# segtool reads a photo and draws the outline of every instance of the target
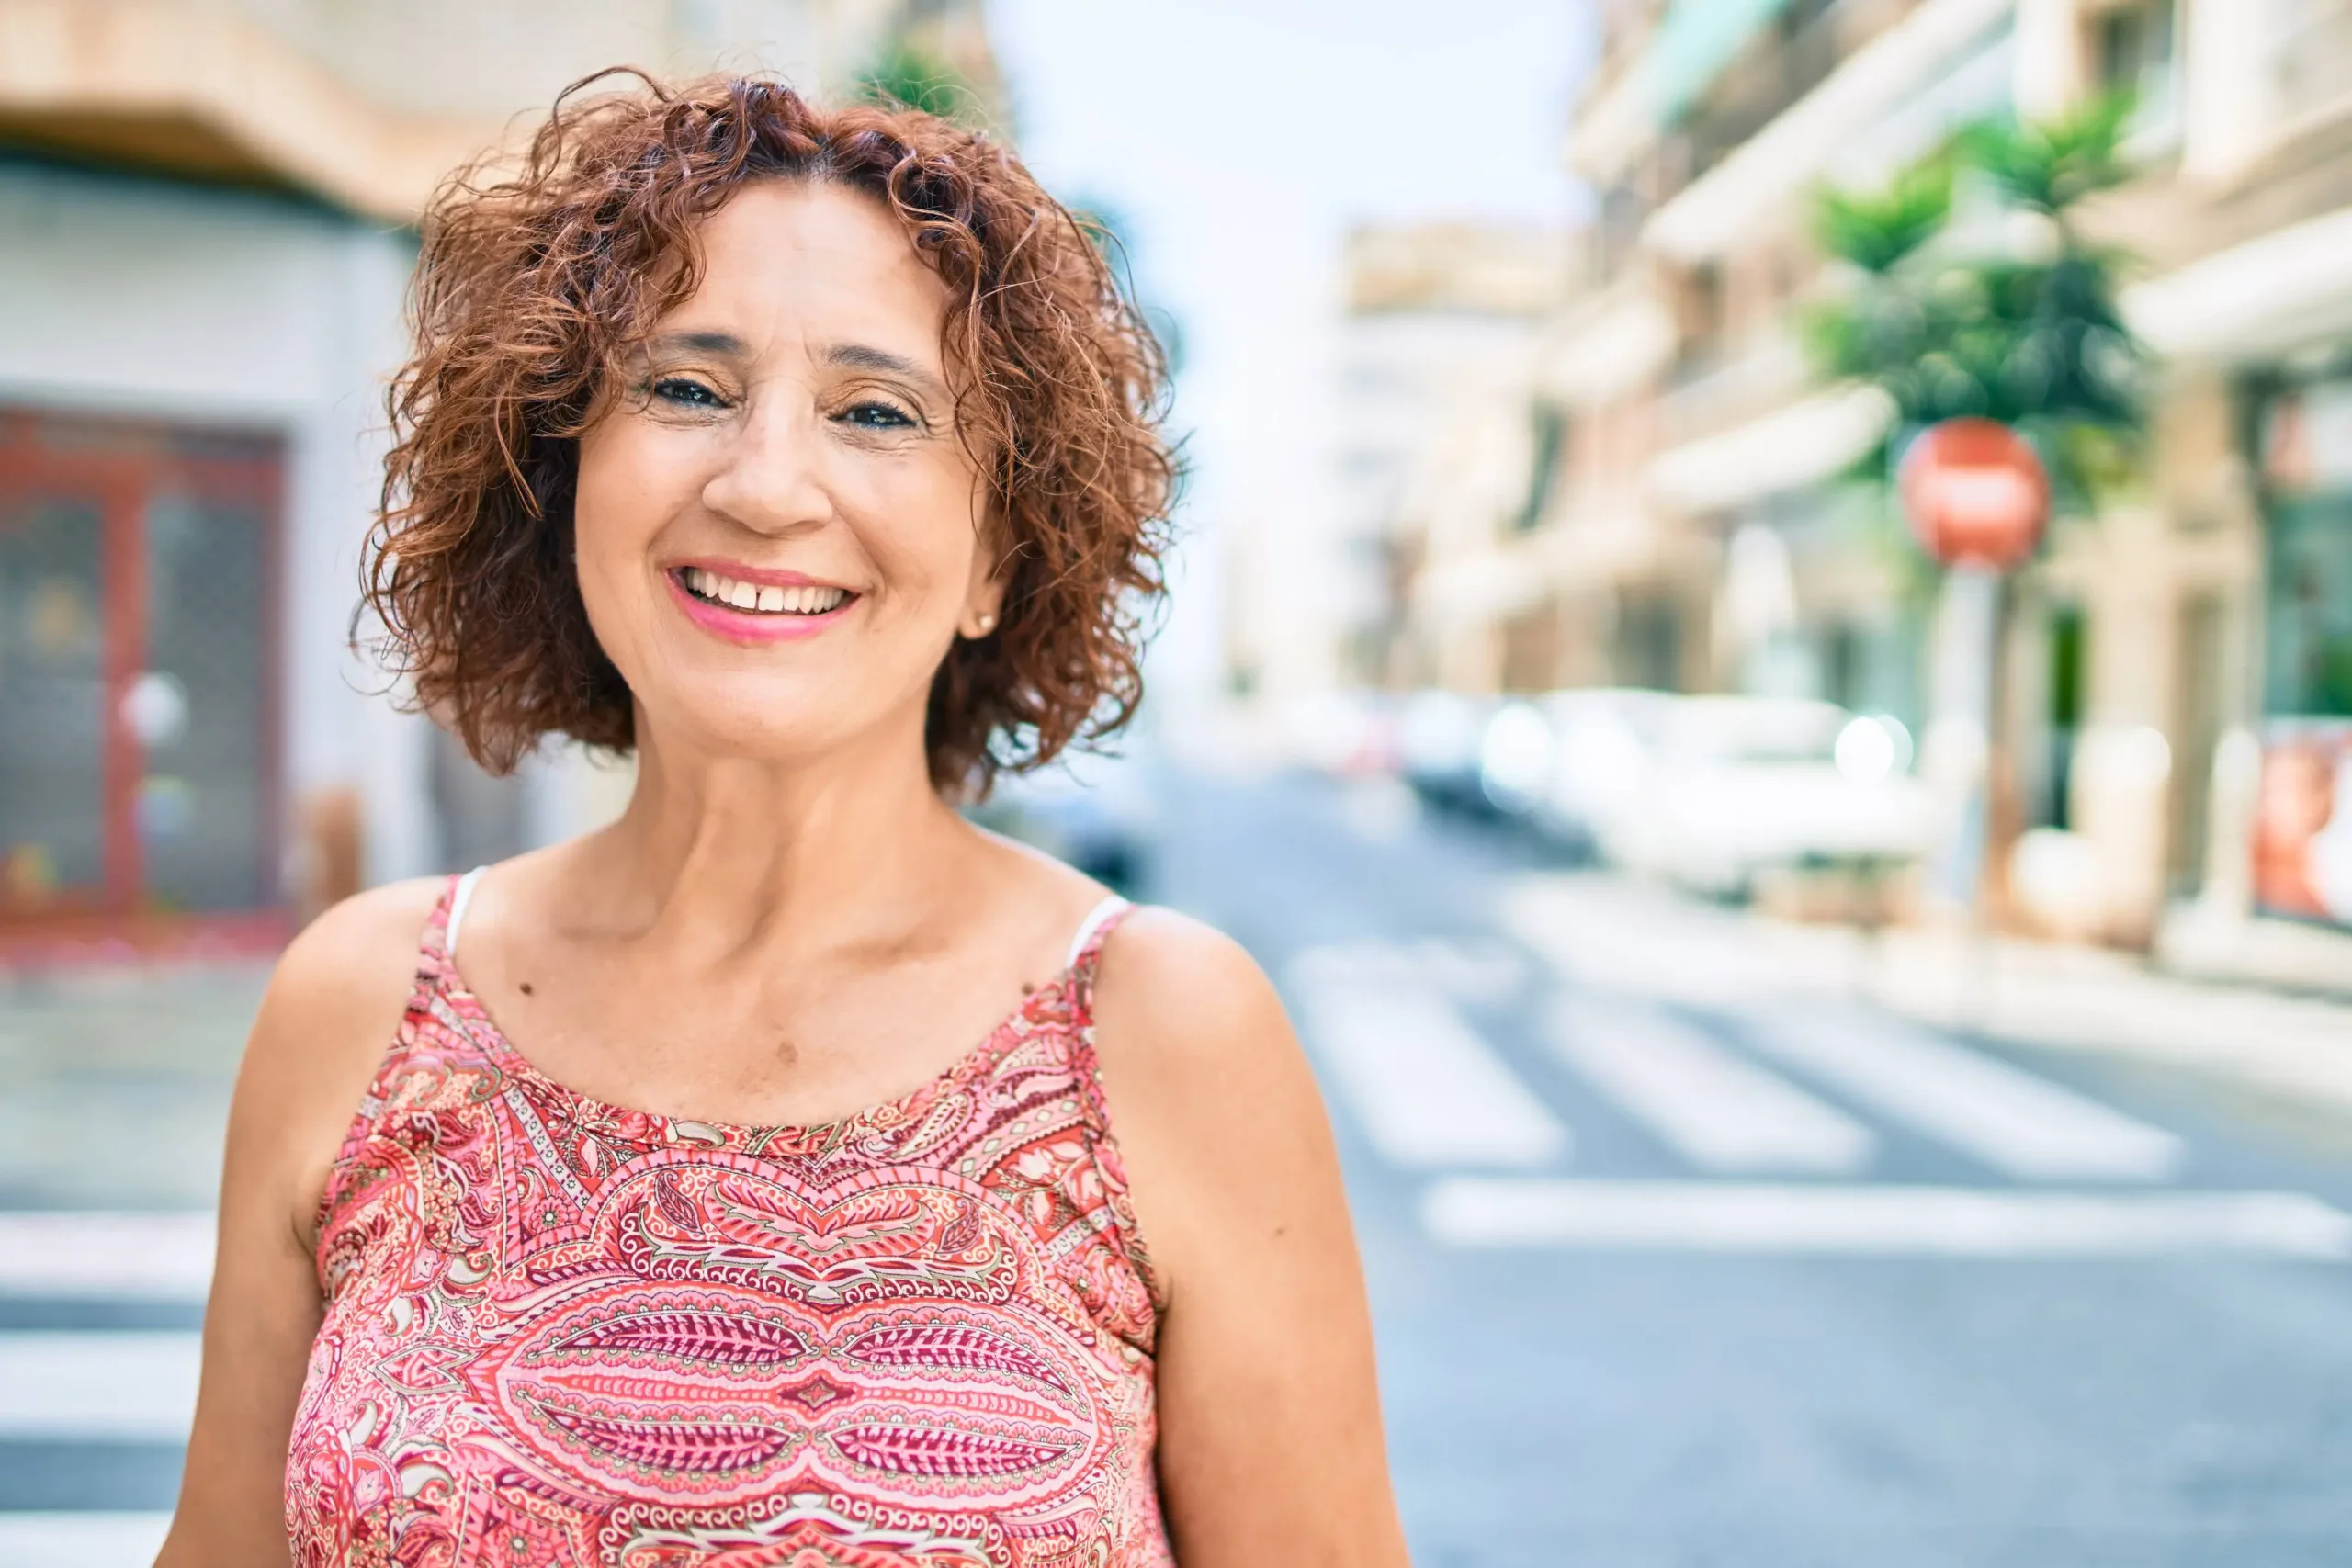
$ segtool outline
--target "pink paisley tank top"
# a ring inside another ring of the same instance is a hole
[[[322,1201],[315,1260],[325,1303],[288,1454],[287,1510],[296,1563],[698,1568],[1120,1568],[1172,1563],[1155,1488],[1154,1296],[1095,1066],[1090,1008],[1096,957],[1125,907],[1113,900],[1081,933],[1069,966],[953,1067],[908,1096],[819,1126],[752,1128],[664,1117],[599,1103],[545,1078],[506,1042],[454,967],[456,883],[433,913],[405,1017],[343,1145]]]

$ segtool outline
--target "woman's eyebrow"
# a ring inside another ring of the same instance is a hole
[[[743,340],[730,333],[718,331],[686,331],[662,334],[653,340],[653,347],[672,351],[684,350],[741,357],[749,354]]]
[[[915,382],[923,389],[935,392],[944,390],[936,377],[915,361],[882,349],[857,344],[837,344],[827,348],[822,356],[825,362],[835,367],[872,370],[899,376]]]

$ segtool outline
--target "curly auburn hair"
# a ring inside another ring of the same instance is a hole
[[[1177,468],[1159,429],[1167,380],[1160,349],[1107,265],[1095,231],[1047,195],[1009,152],[981,133],[899,105],[821,109],[775,80],[721,76],[673,87],[632,70],[633,89],[582,97],[607,72],[567,88],[511,178],[461,170],[429,206],[413,292],[414,353],[388,394],[394,442],[363,569],[364,604],[381,619],[387,661],[412,680],[415,704],[447,721],[481,764],[503,773],[549,733],[618,751],[635,744],[631,692],[594,637],[577,583],[572,513],[580,440],[656,322],[699,284],[695,226],[752,181],[821,181],[866,194],[893,214],[951,297],[944,333],[961,437],[987,476],[1006,593],[993,635],[956,641],[933,680],[925,725],[929,773],[939,789],[984,795],[1000,770],[1025,771],[1125,725],[1139,699],[1144,611],[1164,592],[1161,559]]]

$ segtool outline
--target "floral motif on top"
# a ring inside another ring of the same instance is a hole
[[[410,1006],[344,1145],[322,1200],[315,1259],[325,1303],[288,1450],[286,1506],[296,1563],[472,1568],[612,1563],[626,1568],[1121,1568],[1171,1563],[1153,1477],[1155,1303],[1092,1055],[1090,981],[1108,920],[1069,966],[960,1062],[915,1093],[832,1123],[790,1128],[730,1127],[617,1109],[553,1084],[510,1046],[462,981],[445,950],[448,894],[430,920]]]

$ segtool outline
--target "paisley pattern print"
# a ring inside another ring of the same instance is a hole
[[[322,1202],[316,1258],[325,1304],[295,1424],[287,1474],[288,1527],[298,1564],[502,1565],[616,1564],[626,1568],[1116,1568],[1170,1564],[1153,1476],[1155,1303],[1092,1058],[1088,999],[1102,933],[967,1058],[914,1094],[836,1122],[800,1128],[729,1127],[617,1110],[549,1082],[504,1041],[446,956],[447,894],[431,921],[407,1015],[343,1147]]]

